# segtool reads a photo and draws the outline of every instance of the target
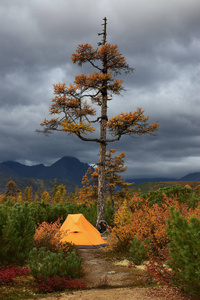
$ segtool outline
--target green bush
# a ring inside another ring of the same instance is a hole
[[[47,217],[48,215],[47,221],[48,223],[55,222],[57,219],[62,217],[64,222],[64,220],[65,220],[71,207],[71,204],[73,207],[73,204],[69,203],[57,203],[55,204],[51,204],[47,206],[46,207]]]
[[[97,202],[95,201],[96,202],[90,204],[89,206],[85,204],[78,204],[66,202],[67,203],[49,204],[43,203],[39,203],[35,205],[37,208],[38,204],[41,208],[39,210],[40,212],[42,207],[46,212],[46,216],[44,213],[45,218],[43,221],[41,217],[39,223],[41,223],[44,221],[49,222],[47,223],[55,222],[57,219],[62,217],[63,222],[66,218],[68,214],[75,214],[82,213],[89,222],[94,226],[96,225],[97,211]],[[109,202],[106,206],[105,211],[105,218],[107,223],[111,225],[113,222],[114,210],[111,208]],[[37,214],[32,215],[34,216],[35,220],[37,220]],[[34,214],[35,209],[34,207],[33,212]]]
[[[173,281],[174,284],[191,293],[192,294],[200,295],[200,221],[197,217],[192,217],[188,220],[183,216],[181,216],[179,211],[171,207],[171,219],[168,220],[168,224],[166,228],[166,232],[170,239],[169,247],[170,255],[170,259],[168,262],[169,267],[172,269]]]
[[[30,212],[33,219],[36,225],[41,223],[45,221],[47,221],[47,210],[43,206],[41,202],[33,202],[29,205],[30,209]]]
[[[89,206],[85,204],[81,204],[69,203],[71,202],[53,204],[42,202],[32,203],[29,205],[31,214],[36,224],[40,224],[45,221],[45,222],[52,223],[50,222],[55,222],[59,219],[57,218],[62,218],[62,222],[64,222],[68,214],[75,214],[82,213],[89,222],[94,226],[96,225],[97,211],[97,202],[95,201],[96,202],[90,204]],[[108,224],[111,225],[113,224],[114,215],[114,211],[111,207],[109,201],[106,205],[105,210],[105,219]]]
[[[82,204],[78,205],[74,203],[68,203],[70,202],[63,203],[51,204],[42,202],[32,206],[38,206],[40,207],[39,212],[43,208],[45,211],[45,219],[40,219],[39,223],[41,223],[45,221],[49,223],[57,221],[57,219],[62,217],[63,222],[66,218],[68,214],[75,214],[82,213],[89,222],[94,225],[96,224],[97,208],[97,203],[93,203],[88,206],[86,204]],[[33,214],[35,219],[37,219],[37,215]],[[34,209],[33,212],[34,213]]]
[[[3,234],[3,229],[7,221],[8,217],[8,216],[10,213],[10,211],[12,208],[9,202],[7,201],[6,203],[2,204],[0,204],[0,244],[2,247],[3,243],[3,239],[4,241]],[[1,248],[0,250],[1,252]]]
[[[177,197],[179,203],[187,203],[189,207],[193,209],[198,206],[200,202],[200,198],[197,193],[196,193],[189,188],[178,185],[173,185],[175,186],[170,186],[162,188],[156,191],[151,191],[146,194],[141,195],[141,198],[146,199],[148,199],[149,206],[151,206],[156,203],[159,203],[161,206],[164,199],[164,194],[168,197]]]
[[[144,260],[148,258],[147,252],[150,250],[150,238],[148,238],[141,243],[139,241],[137,237],[136,236],[132,242],[131,246],[129,250],[130,256],[130,260],[136,265],[140,265]]]
[[[66,257],[61,249],[58,253],[54,253],[48,250],[46,252],[45,248],[41,248],[38,250],[34,247],[30,254],[29,259],[29,265],[31,272],[30,272],[33,277],[38,280],[51,278],[57,276],[64,278],[72,278],[72,279],[81,277],[82,273],[82,259],[77,256],[74,249],[71,253],[69,252]]]
[[[15,264],[21,265],[25,263],[29,255],[29,253],[33,245],[33,241],[35,230],[35,223],[31,217],[30,210],[27,203],[23,204],[24,205],[17,204],[12,207],[8,206],[6,202],[1,209],[1,213],[0,220],[2,216],[0,227],[0,240],[1,244],[0,251],[0,263]]]

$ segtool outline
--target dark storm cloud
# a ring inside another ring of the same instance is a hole
[[[96,47],[99,40],[97,33],[102,31],[103,17],[108,16],[108,42],[118,44],[120,51],[126,57],[128,62],[136,70],[133,74],[123,77],[126,91],[121,97],[115,97],[113,101],[109,103],[109,114],[114,115],[123,111],[135,110],[139,106],[144,108],[145,114],[150,115],[150,121],[157,121],[161,124],[157,136],[147,136],[132,138],[124,136],[120,142],[108,145],[108,148],[116,148],[118,152],[125,151],[126,155],[126,163],[128,167],[127,176],[131,177],[162,176],[181,176],[187,173],[200,170],[200,158],[199,151],[200,145],[199,122],[200,106],[199,92],[200,80],[200,40],[199,36],[200,20],[200,5],[199,0],[178,0],[174,1],[150,0],[126,0],[122,2],[113,0],[67,0],[59,0],[55,1],[47,0],[1,0],[0,7],[0,118],[0,160],[15,160],[28,163],[44,163],[48,165],[65,155],[75,156],[85,162],[93,164],[98,160],[98,145],[91,143],[85,143],[65,134],[54,134],[47,138],[42,135],[35,133],[43,119],[48,116],[48,109],[53,93],[52,84],[58,82],[71,83],[75,75],[86,71],[92,72],[92,68],[80,69],[71,63],[70,57],[78,44],[87,42]]]

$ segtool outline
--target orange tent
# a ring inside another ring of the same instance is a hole
[[[106,242],[101,236],[98,230],[89,222],[86,219],[82,214],[69,214],[60,229],[61,231],[65,231],[66,233],[65,237],[63,238],[62,238],[61,242],[70,242],[76,245],[76,247],[81,248],[97,248],[101,247],[106,246]]]

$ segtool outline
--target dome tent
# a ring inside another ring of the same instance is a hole
[[[98,230],[81,214],[68,214],[67,218],[66,219],[62,225],[60,229],[61,231],[65,231],[66,235],[62,238],[61,242],[70,242],[74,244],[77,248],[97,248],[101,247],[106,246],[106,242],[101,236]]]

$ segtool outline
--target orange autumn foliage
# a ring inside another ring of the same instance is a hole
[[[150,237],[151,241],[151,247],[153,251],[157,251],[159,249],[165,248],[169,240],[168,236],[166,234],[166,229],[167,221],[170,217],[170,213],[169,208],[173,206],[174,208],[179,210],[182,215],[188,219],[192,216],[196,216],[200,219],[200,208],[192,209],[188,207],[187,203],[179,203],[177,197],[168,197],[164,195],[164,199],[160,205],[160,203],[156,203],[150,206],[149,207],[148,199],[140,199],[139,194],[135,193],[133,197],[128,206],[126,201],[115,214],[114,222],[115,226],[111,229],[110,234],[108,241],[108,250],[113,250],[117,249],[120,245],[125,244],[126,250],[130,247],[130,244],[136,236],[140,242],[143,242],[146,238]],[[136,209],[132,212],[131,210],[131,206]],[[128,214],[128,220],[126,216],[127,216]]]
[[[79,190],[79,205],[80,203],[84,203],[88,205],[90,205],[92,202],[93,204],[96,199],[97,201],[97,187],[93,185],[91,185],[91,181],[90,178],[92,173],[92,169],[93,168],[89,167],[82,179],[81,187]]]
[[[127,113],[121,113],[109,119],[106,126],[112,136],[117,136],[121,137],[123,135],[129,134],[129,135],[133,134],[137,134],[139,135],[157,131],[159,125],[158,123],[154,123],[148,124],[149,116],[144,117],[144,110],[141,108],[137,108],[137,110],[133,112],[132,111]]]
[[[44,223],[40,224],[36,230],[34,237],[34,247],[39,248],[43,247],[53,252],[57,252],[60,248],[64,251],[68,251],[70,247],[69,243],[62,243],[60,242],[61,240],[67,232],[65,231],[60,232],[60,227],[62,226],[61,221],[59,218],[56,222],[52,223],[42,222]]]
[[[132,213],[130,207],[127,202],[126,199],[117,211],[114,216],[114,228],[108,227],[109,237],[108,235],[107,246],[105,250],[106,251],[113,251],[122,252],[127,250],[127,246],[128,248],[131,240],[132,241],[133,237],[131,229],[132,217]]]

